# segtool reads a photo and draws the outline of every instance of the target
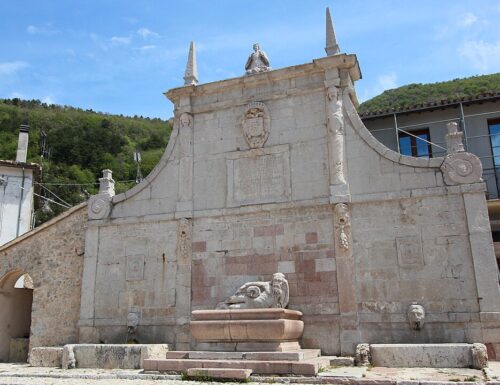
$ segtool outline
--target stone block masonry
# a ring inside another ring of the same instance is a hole
[[[85,247],[86,203],[76,206],[50,221],[14,240],[0,248],[0,280],[12,271],[19,271],[29,274],[33,281],[33,299],[31,316],[30,341],[30,348],[42,346],[60,346],[67,343],[75,343],[79,341],[79,333],[78,324],[80,309],[81,287]],[[2,289],[0,283],[0,296],[2,296]],[[1,324],[0,329],[8,325]]]
[[[0,249],[0,300],[5,302],[9,292],[2,286],[12,274],[29,273],[34,282],[30,346],[55,346],[75,343],[122,344],[128,342],[169,344],[173,349],[187,351],[196,347],[188,328],[192,310],[212,309],[245,282],[269,281],[273,273],[283,272],[289,284],[289,308],[303,312],[304,328],[302,347],[321,350],[322,354],[353,355],[358,344],[397,343],[484,343],[490,354],[500,356],[500,297],[497,270],[485,202],[485,186],[473,155],[461,151],[442,158],[411,158],[387,149],[368,132],[357,113],[354,83],[362,77],[356,56],[337,53],[304,64],[206,84],[191,84],[164,93],[174,104],[173,130],[164,154],[155,169],[140,183],[125,193],[113,196],[109,169],[101,180],[101,195],[91,197],[88,217],[83,204]],[[0,356],[5,353],[5,326],[0,322]],[[319,363],[311,363],[298,374],[316,373]]]

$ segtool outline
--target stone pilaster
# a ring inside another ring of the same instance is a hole
[[[343,108],[343,98],[344,88],[341,83],[340,70],[334,69],[325,72],[327,130],[328,146],[330,185],[330,203],[349,202],[349,188],[347,180],[347,174],[345,156],[345,136]]]
[[[178,117],[174,124],[177,124],[179,133],[178,135],[179,147],[178,146],[179,165],[178,196],[176,206],[176,218],[191,218],[193,209],[193,138],[194,116],[190,113],[189,96],[184,102],[185,106],[178,111]]]
[[[357,310],[355,268],[353,253],[351,226],[351,211],[349,205],[344,203],[339,203],[334,206],[334,237],[337,274],[340,320],[340,346],[342,355],[350,355],[354,354],[356,346],[360,341],[359,324]]]
[[[191,275],[192,253],[192,219],[183,218],[178,221],[176,255],[177,267],[176,282],[175,286],[176,328],[175,339],[176,337],[176,350],[190,350],[190,340],[189,323],[191,312]]]

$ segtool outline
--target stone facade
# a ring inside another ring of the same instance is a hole
[[[354,354],[357,343],[436,342],[500,342],[498,333],[500,301],[496,269],[482,182],[446,184],[444,158],[425,159],[404,157],[383,146],[365,128],[355,110],[356,100],[353,83],[361,77],[355,55],[337,54],[298,66],[203,85],[182,87],[165,93],[175,106],[174,128],[163,159],[144,181],[127,192],[113,197],[110,216],[89,220],[86,234],[80,324],[80,342],[124,343],[127,332],[127,315],[132,312],[139,316],[135,337],[142,343],[168,343],[180,350],[194,347],[187,325],[192,310],[213,308],[247,281],[269,281],[275,272],[282,272],[289,283],[289,308],[303,311],[305,327],[302,345],[306,348],[320,348],[327,354]],[[407,315],[409,307],[416,302],[425,310],[425,322],[418,328],[412,327]]]
[[[33,297],[31,317],[30,342],[30,347],[47,346],[56,346],[79,341],[78,326],[80,303],[80,292],[83,266],[85,230],[87,218],[86,209],[86,204],[81,204],[26,234],[5,245],[0,248],[0,299],[4,296],[4,289],[2,285],[5,279],[14,274],[20,276],[25,272],[33,279]],[[6,323],[2,323],[0,329],[6,327]],[[7,342],[0,338],[2,345]]]
[[[301,346],[319,349],[325,354],[356,355],[358,364],[370,364],[370,344],[405,343],[474,343],[477,366],[483,361],[485,348],[492,358],[500,349],[500,302],[498,276],[485,200],[485,186],[476,157],[464,151],[454,126],[449,128],[447,156],[432,159],[406,157],[387,148],[371,135],[356,112],[357,101],[353,83],[361,77],[356,55],[340,54],[330,27],[328,56],[306,64],[275,70],[255,71],[238,78],[197,85],[194,43],[190,52],[185,86],[168,91],[165,95],[174,103],[173,131],[162,159],[148,177],[124,194],[115,195],[111,170],[104,170],[99,195],[0,249],[0,301],[8,297],[1,284],[28,272],[34,283],[30,346],[74,344],[126,344],[130,339],[141,344],[168,344],[175,350],[189,350],[198,346],[189,330],[192,311],[214,308],[247,282],[270,281],[275,273],[282,273],[288,283],[287,308],[303,312],[304,327]],[[76,365],[78,353],[69,348],[63,352],[63,367]]]

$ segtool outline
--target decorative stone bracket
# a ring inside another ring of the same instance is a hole
[[[463,140],[463,132],[458,131],[458,126],[456,122],[451,122],[447,124],[448,132],[446,136],[446,141],[448,154],[445,159],[441,167],[445,184],[450,185],[466,184],[482,182],[482,165],[480,159],[475,155],[464,151]]]
[[[112,198],[115,194],[115,182],[112,178],[112,171],[106,168],[103,172],[103,177],[99,179],[100,184],[99,189],[99,194],[91,196],[88,202],[88,220],[96,220],[103,219],[109,216],[112,206]]]

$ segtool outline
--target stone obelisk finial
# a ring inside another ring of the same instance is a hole
[[[195,44],[193,40],[190,44],[189,54],[184,77],[184,85],[198,85],[198,74],[196,58]]]
[[[327,7],[326,10],[326,45],[325,50],[327,54],[327,56],[335,55],[340,53],[340,49],[336,39],[335,32],[333,26],[332,19],[330,13],[329,7]]]

